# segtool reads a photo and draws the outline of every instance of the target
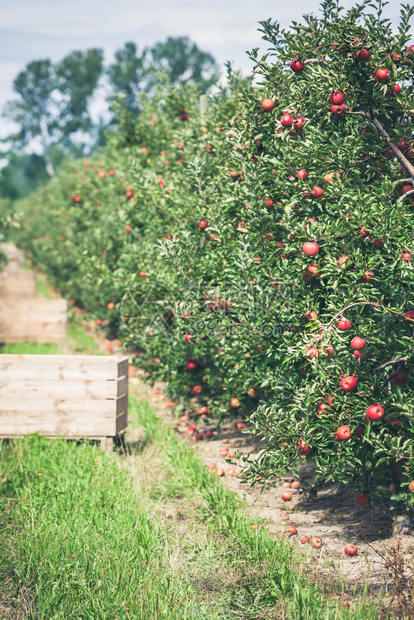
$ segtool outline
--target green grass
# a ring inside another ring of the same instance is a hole
[[[344,609],[338,596],[330,598],[329,593],[339,594],[343,588],[324,568],[324,578],[281,536],[271,536],[263,523],[257,530],[251,527],[259,523],[248,516],[244,503],[207,469],[193,449],[161,421],[146,401],[131,397],[129,413],[130,417],[126,452],[109,454],[101,451],[93,443],[46,439],[35,435],[20,440],[0,441],[0,620],[22,617],[50,620],[62,619],[219,620],[327,620],[343,618],[369,620],[380,619],[379,607],[368,603],[365,590],[351,593],[352,609]],[[77,351],[93,352],[94,341],[85,335],[80,326],[72,323],[70,329]],[[26,352],[33,352],[33,345],[26,345]]]
[[[0,344],[0,353],[3,354],[57,354],[59,351],[59,345],[55,344],[47,344],[25,343],[15,343],[11,344]]]

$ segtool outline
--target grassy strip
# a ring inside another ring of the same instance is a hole
[[[226,582],[232,590],[227,597],[225,619],[231,611],[235,618],[268,620],[281,618],[318,620],[344,617],[363,620],[380,618],[379,606],[369,603],[366,589],[361,589],[357,594],[358,602],[353,603],[350,610],[345,609],[337,598],[330,598],[329,593],[341,592],[341,587],[333,577],[320,582],[314,567],[305,563],[302,556],[283,538],[269,535],[268,531],[246,515],[244,503],[207,469],[193,450],[159,421],[148,403],[132,404],[130,415],[132,424],[142,430],[140,440],[132,445],[132,454],[147,450],[151,444],[156,445],[161,465],[153,464],[158,471],[164,467],[164,474],[156,480],[152,480],[148,490],[154,500],[166,502],[167,497],[181,506],[184,500],[193,508],[191,527],[195,527],[194,521],[208,528],[214,556],[225,560],[225,571],[222,575],[222,588]]]
[[[366,601],[366,593],[362,592],[349,611],[342,607],[341,600],[328,598],[329,590],[336,590],[334,581],[322,585],[312,569],[286,540],[270,536],[264,527],[251,528],[258,523],[247,516],[242,502],[205,467],[194,451],[160,421],[147,402],[132,397],[130,411],[130,439],[128,456],[101,453],[94,444],[47,440],[37,436],[0,444],[0,536],[4,542],[0,549],[0,619],[17,618],[24,610],[28,618],[146,618],[224,620],[231,617],[247,620],[352,618],[368,620],[380,617],[378,610]],[[70,326],[77,350],[82,352],[96,344],[74,323]],[[21,346],[21,352],[33,353],[37,345],[12,345],[8,350]]]

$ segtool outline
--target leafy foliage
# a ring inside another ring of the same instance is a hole
[[[270,21],[260,23],[271,49],[261,59],[253,49],[254,72],[260,82],[256,86],[229,71],[229,87],[210,100],[208,122],[200,127],[196,88],[159,89],[154,100],[142,99],[142,114],[132,128],[119,107],[117,130],[108,133],[108,147],[99,154],[99,163],[75,171],[70,166],[44,193],[26,207],[25,241],[59,288],[125,340],[148,377],[168,379],[171,396],[204,413],[203,406],[217,415],[233,410],[249,417],[255,433],[268,439],[259,461],[246,462],[246,480],[267,485],[303,457],[312,458],[320,481],[341,480],[375,500],[390,495],[390,482],[396,497],[414,503],[408,484],[413,478],[413,325],[414,310],[413,231],[413,142],[412,138],[413,50],[406,47],[413,8],[403,5],[401,24],[396,35],[382,15],[382,3],[356,7],[345,13],[329,0],[322,4],[322,18],[309,15],[286,32]],[[367,415],[370,405],[381,405],[385,414],[372,422]],[[354,390],[343,389],[342,379],[351,376],[358,380]],[[338,427],[348,426],[352,434],[348,441],[340,440]],[[350,345],[356,335],[367,341],[360,351]],[[344,97],[344,105],[329,101],[334,92]],[[351,322],[345,331],[337,327],[343,317]]]

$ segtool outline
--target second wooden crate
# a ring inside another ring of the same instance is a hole
[[[98,439],[102,442],[122,434],[127,425],[128,391],[128,358],[111,356],[57,355],[1,354],[0,359],[0,437],[15,437],[37,432],[50,437],[88,438]]]

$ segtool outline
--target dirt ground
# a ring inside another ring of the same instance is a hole
[[[287,526],[294,525],[297,529],[297,535],[291,537],[289,542],[303,550],[307,562],[318,565],[322,572],[333,568],[337,576],[349,586],[368,583],[374,592],[382,591],[384,597],[394,594],[395,580],[390,575],[386,567],[386,559],[389,549],[399,546],[397,557],[403,556],[406,563],[406,576],[413,576],[414,546],[414,529],[406,514],[393,512],[386,508],[360,508],[353,502],[354,493],[342,490],[340,486],[333,484],[322,488],[315,498],[309,498],[300,489],[281,487],[294,481],[293,475],[287,475],[276,487],[262,494],[260,487],[251,488],[237,477],[241,467],[235,467],[236,475],[226,474],[232,466],[225,460],[230,455],[224,453],[226,447],[230,453],[238,449],[254,457],[258,452],[257,438],[238,430],[234,419],[228,421],[218,430],[213,420],[206,424],[204,420],[200,426],[204,436],[203,441],[196,441],[197,430],[189,432],[188,427],[194,420],[176,416],[164,392],[165,384],[156,384],[152,387],[144,383],[137,373],[130,377],[130,391],[151,403],[160,417],[194,448],[207,466],[215,465],[226,472],[221,481],[226,484],[246,502],[250,514],[261,521],[260,527],[267,527],[272,534],[279,536]],[[308,544],[301,544],[300,540],[303,535],[320,537],[323,542],[321,549],[314,549]],[[305,462],[299,470],[299,482],[312,478],[312,466]],[[100,347],[107,353],[121,353],[113,343],[100,340]],[[344,548],[351,543],[358,547],[358,555],[351,557],[345,555]],[[292,491],[292,500],[288,502],[282,501],[281,494],[287,490]],[[213,435],[207,440],[204,433],[210,429]]]

